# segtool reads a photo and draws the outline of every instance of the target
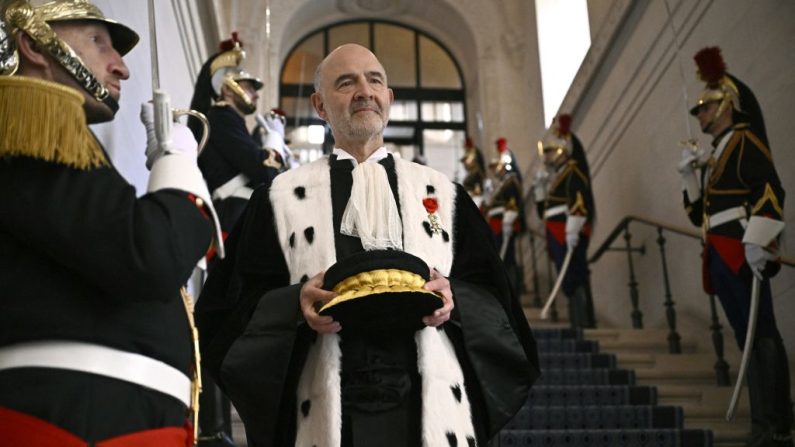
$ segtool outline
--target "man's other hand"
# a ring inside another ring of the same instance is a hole
[[[430,274],[431,280],[424,285],[424,289],[435,292],[441,295],[443,302],[443,306],[435,311],[430,315],[423,318],[423,323],[427,326],[436,327],[449,320],[451,312],[454,307],[453,296],[449,280],[435,269],[432,269]]]
[[[322,316],[317,313],[318,309],[338,295],[335,292],[322,289],[324,272],[321,272],[305,282],[301,289],[299,301],[302,312],[306,321],[310,328],[322,334],[338,333],[341,329],[341,324],[329,316]]]

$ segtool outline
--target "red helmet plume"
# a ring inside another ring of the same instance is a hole
[[[706,82],[709,87],[713,87],[717,86],[719,82],[726,74],[726,66],[719,47],[707,47],[697,52],[694,57],[698,70],[699,76],[702,81]]]

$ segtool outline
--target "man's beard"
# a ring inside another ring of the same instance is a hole
[[[388,114],[379,106],[376,103],[366,104],[376,111],[365,111],[357,113],[353,112],[360,105],[354,104],[348,114],[337,118],[338,127],[344,135],[356,140],[365,140],[382,133],[388,124]],[[374,117],[369,115],[374,113]],[[334,116],[331,120],[334,121]]]

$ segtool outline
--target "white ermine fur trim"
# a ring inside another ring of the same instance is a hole
[[[286,171],[275,178],[270,189],[270,198],[274,213],[274,222],[283,254],[290,273],[291,284],[297,284],[305,274],[308,279],[334,264],[336,260],[335,241],[333,231],[333,217],[328,158],[324,157],[316,161],[293,170]],[[313,239],[311,244],[307,238],[306,231],[312,229]],[[296,196],[296,188],[303,188],[303,199]]]
[[[422,378],[423,425],[422,432],[423,446],[430,447],[451,445],[448,440],[448,434],[455,434],[459,446],[469,446],[467,439],[476,440],[472,422],[470,404],[465,390],[463,373],[451,342],[443,330],[427,327],[416,333],[415,338],[418,348],[418,368]]]
[[[430,268],[435,268],[445,276],[449,276],[452,265],[454,240],[453,218],[455,211],[455,186],[444,174],[427,167],[395,157],[395,166],[398,182],[400,205],[403,223],[404,245],[404,250],[424,260]],[[443,240],[442,235],[436,234],[429,238],[422,226],[422,222],[428,220],[428,214],[422,202],[425,197],[436,196],[439,206],[436,213],[440,219],[442,229],[448,233],[449,243]],[[430,184],[435,190],[433,194],[429,194],[427,188]]]
[[[341,361],[341,354],[339,346],[339,336],[335,334],[319,335],[308,354],[304,368],[299,381],[297,392],[297,430],[295,447],[339,447],[341,442],[341,424],[342,420],[340,375]]]

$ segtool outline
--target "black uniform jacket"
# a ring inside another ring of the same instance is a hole
[[[60,340],[92,343],[143,355],[164,362],[191,377],[192,345],[186,312],[179,291],[190,275],[197,261],[208,250],[213,232],[212,224],[188,193],[176,190],[162,190],[137,198],[135,190],[112,166],[83,170],[27,157],[0,157],[0,265],[0,347],[40,340]],[[46,419],[53,413],[46,408],[63,410],[70,420],[58,423],[67,430],[87,436],[74,421],[97,409],[95,397],[67,395],[70,391],[54,385],[54,394],[33,393],[34,389],[18,389],[25,406],[21,409],[8,391],[29,384],[30,369],[1,371],[6,392],[0,393],[0,404]],[[129,412],[125,427],[107,428],[99,438],[152,427],[134,419],[137,414],[131,402],[141,403],[122,391],[113,396],[115,406]],[[184,420],[184,405],[167,396],[175,403]],[[143,389],[123,382],[124,390]],[[75,376],[62,370],[51,370],[55,374]],[[114,414],[104,425],[113,426]],[[39,382],[34,388],[52,385]]]
[[[564,165],[560,167],[550,186],[546,200],[537,203],[537,213],[542,220],[561,221],[565,222],[567,214],[586,216],[590,223],[593,213],[593,206],[590,189],[590,179],[575,159],[570,159]],[[561,213],[544,220],[544,212],[548,209],[563,205],[568,208],[568,213]]]
[[[275,168],[265,165],[265,161],[270,156],[270,152],[262,149],[255,139],[247,130],[245,120],[229,106],[221,105],[215,105],[208,111],[207,116],[210,126],[210,135],[207,145],[199,157],[199,165],[211,192],[239,174],[245,174],[249,181],[249,186],[255,188],[263,184],[268,184],[278,172]]]
[[[305,323],[298,302],[300,284],[290,285],[289,274],[277,237],[267,188],[260,188],[254,193],[244,216],[228,240],[229,255],[220,268],[210,275],[197,306],[197,323],[202,333],[202,354],[205,364],[234,403],[246,424],[248,443],[255,446],[292,445],[295,433],[295,389],[309,344],[316,335]],[[518,301],[512,294],[506,274],[492,241],[489,229],[479,211],[461,186],[456,187],[454,259],[450,276],[456,306],[451,319],[446,325],[448,335],[455,346],[464,372],[477,432],[481,444],[500,429],[524,403],[529,388],[539,374],[536,345]],[[335,228],[339,228],[339,221],[351,187],[350,169],[343,171],[332,169],[330,173],[334,206]],[[394,172],[387,166],[390,182],[394,184]]]
[[[692,203],[685,192],[684,197],[684,206],[693,225],[702,226],[705,216],[710,216],[724,210],[736,207],[745,207],[748,216],[761,216],[781,220],[785,195],[772,159],[770,150],[749,128],[747,124],[741,122],[725,132],[733,132],[720,156],[714,162],[708,179],[706,169],[702,170],[702,197]],[[744,229],[738,220],[710,229],[709,233],[739,240],[743,239]],[[723,133],[715,139],[715,145],[727,134]]]

